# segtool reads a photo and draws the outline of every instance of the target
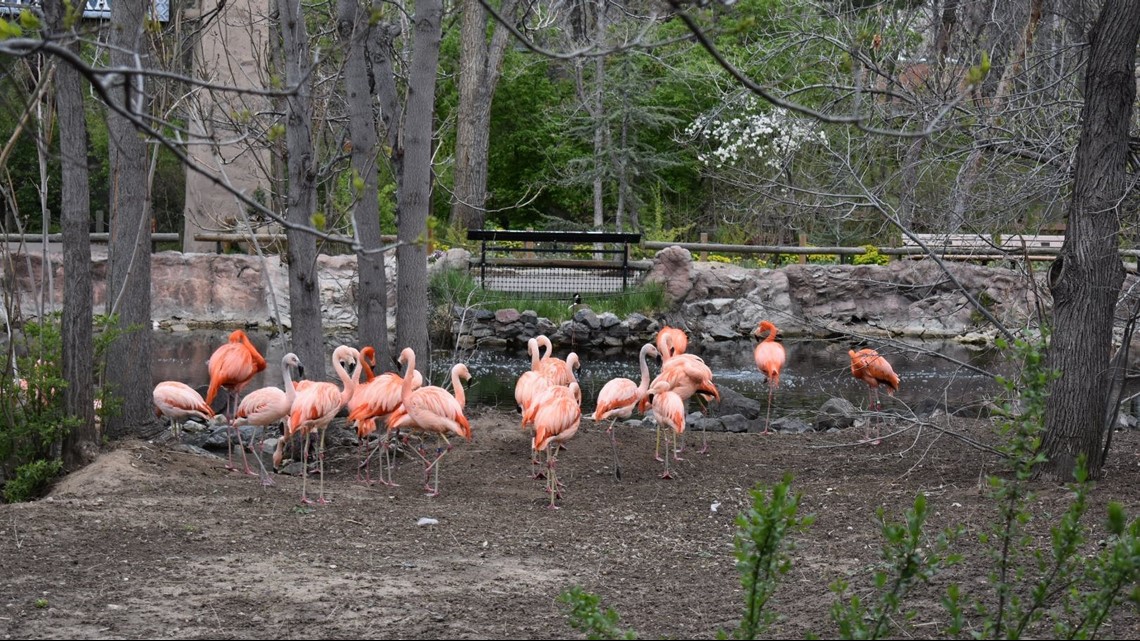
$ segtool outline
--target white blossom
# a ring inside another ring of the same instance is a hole
[[[815,121],[797,117],[782,108],[760,109],[759,101],[749,95],[735,111],[730,119],[707,115],[698,116],[684,131],[689,137],[703,140],[710,148],[710,153],[698,153],[698,159],[707,166],[721,167],[757,163],[774,171],[783,166],[793,154],[806,144],[818,144],[826,146],[828,142],[825,134]]]

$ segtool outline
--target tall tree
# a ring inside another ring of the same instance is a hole
[[[287,220],[297,225],[311,226],[316,212],[316,188],[317,162],[312,133],[313,105],[312,99],[313,67],[308,34],[300,0],[279,0],[278,5],[286,83],[293,90],[286,100],[286,138],[288,183]],[[289,269],[290,313],[293,350],[304,363],[312,365],[326,362],[323,340],[316,238],[304,230],[290,227],[287,232]]]
[[[384,134],[397,184],[397,306],[396,351],[411,346],[417,353],[416,367],[426,376],[430,371],[430,348],[428,330],[426,239],[432,183],[432,139],[436,78],[442,32],[442,0],[417,1],[411,21],[414,25],[410,64],[398,66],[391,53],[400,49],[394,45],[403,30],[399,23],[389,21],[376,29],[376,46],[372,48],[374,75]],[[402,67],[407,69],[403,101],[398,82],[403,76]],[[399,10],[396,15],[403,18],[406,14]]]
[[[64,391],[65,408],[68,415],[78,417],[79,424],[65,436],[62,454],[67,468],[75,468],[87,462],[89,452],[98,442],[93,413],[93,315],[90,238],[89,234],[90,206],[87,160],[87,133],[81,76],[72,65],[61,62],[56,65],[55,91],[59,124],[61,171],[61,224],[63,236],[64,269],[62,321],[62,373],[67,385]],[[71,29],[64,24],[66,11],[64,0],[46,0],[44,7],[47,24],[53,33],[62,34]],[[69,45],[72,51],[78,52],[77,43]]]
[[[1090,36],[1084,95],[1072,198],[1069,207],[1066,240],[1061,253],[1048,272],[1054,301],[1053,328],[1048,359],[1051,368],[1063,374],[1050,384],[1046,415],[1046,434],[1042,446],[1047,460],[1040,472],[1057,480],[1071,480],[1078,455],[1086,455],[1090,475],[1096,479],[1100,474],[1111,371],[1109,365],[1115,309],[1123,280],[1123,267],[1117,250],[1122,204],[1128,187],[1129,131],[1136,92],[1135,64],[1137,43],[1140,38],[1140,7],[1127,0],[1105,0]]]
[[[109,348],[107,354],[107,382],[122,401],[121,413],[109,419],[107,429],[109,436],[118,437],[138,432],[154,422],[151,395],[151,215],[147,179],[147,148],[143,137],[130,120],[110,109],[107,116],[109,137],[111,177],[111,221],[109,249],[110,275],[107,292],[107,310],[118,315],[118,328],[124,332]],[[122,71],[109,91],[112,102],[136,117],[143,117],[148,107],[144,87],[144,75],[126,70],[141,70],[148,59],[149,42],[146,27],[146,11],[150,4],[147,0],[116,0],[111,7],[110,61]]]
[[[458,80],[459,98],[456,128],[454,184],[451,224],[466,229],[483,228],[487,195],[488,159],[490,144],[490,127],[492,99],[499,80],[503,58],[509,38],[508,29],[501,23],[496,21],[490,39],[486,38],[489,15],[479,0],[462,0],[462,19],[460,41],[460,68]],[[504,0],[500,8],[500,15],[512,20],[519,9],[518,0]]]
[[[338,31],[347,52],[345,67],[345,84],[351,146],[351,161],[355,194],[354,225],[361,250],[357,252],[359,281],[358,298],[358,337],[360,344],[374,346],[381,369],[386,369],[391,361],[387,324],[387,279],[383,253],[379,251],[383,244],[379,215],[377,163],[379,148],[376,119],[372,107],[372,94],[369,80],[368,45],[374,37],[369,14],[361,11],[357,0],[338,0]]]

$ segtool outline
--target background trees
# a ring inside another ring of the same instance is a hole
[[[263,164],[265,190],[233,192],[233,220],[266,222],[289,231],[293,336],[308,361],[322,351],[313,265],[318,252],[357,251],[361,259],[362,336],[382,349],[387,343],[383,262],[363,260],[381,254],[380,232],[397,232],[399,273],[396,343],[426,351],[425,256],[431,221],[511,227],[637,229],[656,239],[693,240],[703,231],[720,241],[844,243],[894,243],[904,230],[1006,233],[1069,225],[1070,243],[1055,269],[1054,362],[1067,372],[1054,389],[1058,398],[1082,392],[1071,380],[1094,381],[1078,353],[1107,354],[1119,273],[1109,263],[1118,239],[1134,236],[1126,140],[1132,119],[1122,87],[1133,80],[1130,32],[1090,39],[1094,20],[1119,9],[1129,20],[1135,10],[1111,1],[833,3],[808,0],[743,0],[729,4],[654,3],[577,0],[380,4],[343,0],[336,9],[281,0],[280,39],[270,38],[259,62],[264,85],[246,105],[227,110],[232,130],[253,148],[275,150]],[[147,321],[145,258],[161,147],[185,161],[187,144],[219,144],[219,130],[185,128],[194,111],[175,96],[199,94],[204,86],[181,77],[173,55],[142,62],[148,51],[168,51],[173,37],[145,38],[139,21],[115,30],[108,55],[92,41],[76,58],[43,46],[11,23],[0,48],[7,62],[43,55],[83,66],[89,115],[111,104],[105,144],[100,126],[91,126],[91,149],[106,144],[111,160],[94,162],[88,180],[94,211],[103,205],[112,217],[112,286],[123,329]],[[26,187],[61,173],[67,152],[46,152],[51,128],[21,125],[44,78],[31,67],[12,64],[0,87],[7,131],[0,199],[4,231],[52,229],[60,203],[51,189]],[[147,373],[129,366],[120,345],[109,357],[115,387],[129,396],[121,430],[145,421]],[[164,74],[173,88],[161,93],[124,68]],[[1090,342],[1066,342],[1073,326],[1091,322],[1099,328]],[[1055,431],[1079,422],[1059,407],[1049,418]],[[1080,414],[1106,416],[1108,399],[1096,397]],[[153,215],[160,225],[181,215],[165,203]],[[1097,283],[1095,302],[1076,283]],[[75,200],[68,221],[84,216]]]

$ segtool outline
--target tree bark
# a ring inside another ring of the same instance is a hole
[[[479,0],[462,0],[462,13],[458,110],[457,114],[454,200],[451,213],[451,224],[465,229],[481,229],[484,224],[492,99],[499,79],[502,61],[509,37],[507,29],[496,20],[490,41],[486,37],[488,15]],[[518,3],[514,0],[504,0],[499,13],[509,19],[513,18]]]
[[[1135,96],[1135,65],[1137,41],[1140,36],[1140,7],[1125,0],[1106,0],[1092,31],[1086,71],[1081,133],[1076,154],[1076,169],[1065,244],[1049,273],[1054,302],[1053,329],[1048,357],[1048,366],[1062,375],[1050,384],[1046,412],[1046,432],[1041,449],[1048,459],[1037,472],[1054,480],[1071,480],[1078,456],[1085,454],[1091,479],[1100,477],[1108,391],[1111,386],[1109,365],[1115,308],[1123,280],[1123,269],[1117,249],[1121,200],[1126,193],[1129,128]]]
[[[354,211],[355,231],[363,250],[358,253],[358,340],[363,345],[371,345],[376,349],[378,365],[382,372],[390,369],[391,359],[387,322],[387,280],[383,254],[377,251],[383,246],[379,215],[377,161],[379,150],[376,119],[371,106],[367,45],[373,35],[366,15],[360,11],[357,0],[338,0],[338,30],[347,52],[345,74],[354,185],[359,178],[361,188],[357,190]]]
[[[107,433],[113,438],[142,433],[155,423],[152,407],[151,349],[151,216],[147,179],[147,149],[143,138],[129,119],[109,110],[108,124],[111,176],[110,273],[107,301],[108,313],[118,313],[118,329],[124,332],[110,346],[107,353],[107,383],[122,402],[121,412],[108,420]],[[148,58],[148,40],[145,29],[146,10],[150,5],[144,0],[116,0],[111,9],[110,61],[114,67],[136,68]],[[127,73],[110,89],[114,103],[140,117],[145,117],[147,106],[142,75]]]
[[[286,85],[296,90],[286,100],[286,139],[288,176],[287,219],[292,223],[309,226],[316,209],[316,169],[312,133],[312,64],[306,25],[299,0],[279,0]],[[316,266],[317,254],[315,237],[303,230],[289,229],[287,233],[288,245],[291,330],[293,350],[309,368],[326,362],[323,340],[319,282]]]
[[[414,24],[413,52],[408,78],[408,93],[406,101],[401,171],[403,177],[398,197],[397,247],[397,349],[411,346],[417,355],[417,366],[426,379],[430,371],[430,348],[428,331],[427,270],[425,245],[432,183],[431,151],[435,89],[441,36],[443,7],[441,0],[425,0],[417,3]]]
[[[77,70],[68,63],[57,63],[55,91],[59,124],[61,179],[61,217],[64,269],[62,319],[62,373],[67,385],[64,391],[64,401],[67,414],[78,418],[80,423],[65,435],[62,450],[63,460],[67,469],[74,469],[87,463],[99,440],[94,419],[93,400],[94,379],[93,304],[89,226],[90,210],[87,158],[87,134],[81,77]],[[46,21],[53,33],[64,33],[64,5],[62,0],[45,0],[44,7]],[[78,47],[72,44],[72,49],[78,52]]]

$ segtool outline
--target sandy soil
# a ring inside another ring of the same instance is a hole
[[[836,636],[827,611],[836,598],[827,587],[843,577],[867,600],[883,542],[873,516],[879,506],[897,521],[919,491],[927,495],[931,510],[928,532],[957,523],[967,530],[955,545],[965,560],[915,592],[913,620],[899,621],[891,636],[941,637],[945,616],[938,600],[952,581],[969,594],[984,595],[991,562],[977,539],[995,514],[981,479],[1001,469],[995,457],[931,429],[910,429],[876,447],[855,444],[862,432],[794,435],[709,434],[710,452],[697,455],[701,435],[691,433],[675,480],[660,480],[652,430],[618,426],[623,479],[614,480],[610,445],[603,429],[588,422],[559,458],[565,493],[558,510],[549,510],[541,481],[530,478],[528,443],[512,413],[472,410],[473,442],[459,444],[442,462],[440,497],[424,497],[419,460],[404,457],[394,472],[399,488],[354,483],[357,451],[343,434],[333,438],[326,484],[329,506],[299,506],[301,478],[276,474],[276,486],[264,488],[253,478],[226,471],[218,458],[197,456],[166,443],[119,442],[91,465],[64,478],[44,500],[0,507],[0,632],[7,638],[581,638],[571,627],[558,594],[574,585],[595,592],[644,638],[710,638],[737,625],[743,602],[733,556],[734,520],[755,484],[773,484],[789,471],[815,524],[796,538],[792,569],[770,605],[782,617],[767,634],[774,637]],[[1106,537],[1102,523],[1106,501],[1122,501],[1131,516],[1140,513],[1140,433],[1121,432],[1088,518],[1090,550]],[[1064,509],[1070,494],[1064,488],[1040,483],[1033,508],[1037,544]],[[1135,612],[1126,608],[1114,618],[1100,636],[1137,639],[1140,628]],[[951,427],[989,444],[997,440],[988,421],[955,420]],[[417,525],[426,516],[438,524]]]

